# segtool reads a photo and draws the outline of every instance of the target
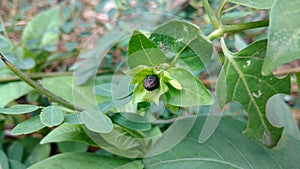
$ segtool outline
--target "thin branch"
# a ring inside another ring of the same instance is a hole
[[[237,8],[238,7],[242,5],[239,4],[237,4],[229,8],[223,10],[222,13],[225,13]]]
[[[269,25],[269,20],[264,20],[260,21],[252,22],[237,24],[229,25],[224,25],[223,27],[224,33],[229,32],[237,32],[250,29],[262,27],[265,27]]]
[[[214,14],[214,13],[208,1],[209,0],[202,0],[203,6],[208,15],[211,22],[215,29],[218,29],[219,28],[221,24],[220,23]]]
[[[269,25],[269,20],[263,20],[261,21],[252,22],[237,24],[227,25],[223,25],[217,29],[212,32],[212,33],[208,35],[208,39],[213,40],[224,35],[226,33],[233,32],[237,32],[246,30],[251,29],[263,27],[265,27]]]
[[[44,88],[40,85],[38,84],[25,74],[13,65],[0,53],[1,60],[3,61],[5,65],[21,79],[37,91],[42,94],[43,94],[53,101],[58,103],[64,106],[73,110],[75,110],[82,111],[83,109],[84,108],[78,107],[60,97],[56,95],[48,90]]]
[[[224,32],[222,26],[212,32],[207,36],[208,39],[212,41],[213,40],[224,35]]]
[[[228,1],[229,0],[221,0],[220,4],[217,10],[217,18],[220,22],[221,21],[221,17],[222,13],[224,7]]]

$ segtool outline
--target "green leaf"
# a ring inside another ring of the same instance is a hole
[[[101,0],[103,1],[99,1],[95,9],[95,11],[98,12],[96,13],[101,12],[101,10],[105,7],[109,0]]]
[[[9,161],[10,169],[26,169],[26,166],[20,162],[15,160],[9,159]]]
[[[23,161],[22,160],[24,150],[23,146],[17,141],[15,141],[8,147],[7,152],[9,159],[11,159],[21,162],[19,161]]]
[[[205,105],[212,104],[212,97],[211,95],[204,85],[195,77],[188,71],[182,68],[172,68],[168,70],[168,71],[173,78],[178,81],[183,88],[184,89],[180,90],[174,88],[169,85],[169,91],[166,93],[167,103],[175,106],[188,107],[200,105]]]
[[[44,108],[41,113],[40,115],[40,119],[43,124],[49,127],[56,126],[62,123],[64,119],[64,112],[57,106],[49,106],[45,108]]]
[[[47,78],[43,78],[42,85],[44,87],[55,94],[59,96],[72,103],[73,103],[72,88],[72,77],[70,76],[66,76],[64,77],[59,77]],[[57,85],[58,84],[60,85]]]
[[[85,110],[79,114],[79,118],[82,123],[90,130],[96,132],[102,133],[106,133],[110,132],[113,128],[113,125],[111,119],[105,114],[104,113],[97,110]]]
[[[64,121],[68,123],[75,124],[83,124],[79,121],[78,116],[78,114],[76,113],[72,113],[74,114],[69,114],[65,116]]]
[[[5,119],[1,119],[3,120],[0,120],[0,132],[1,130],[0,135],[0,142],[3,142],[5,137],[5,130],[4,129]],[[2,144],[0,144],[0,150],[3,150],[4,149]]]
[[[114,84],[110,83],[103,83],[105,84],[96,85],[94,88],[94,93],[98,95],[103,96],[112,97],[112,91],[110,91],[116,87]]]
[[[59,6],[58,6],[46,11],[40,13],[31,20],[26,26],[23,31],[22,36],[22,40],[24,44],[25,44],[31,40],[37,41],[38,42],[34,45],[27,46],[27,47],[32,48],[44,48],[45,46],[54,45],[58,42],[59,38],[59,28],[62,22],[59,9]]]
[[[121,115],[117,115],[113,117],[113,121],[118,124],[123,126],[129,129],[139,131],[143,131],[150,130],[151,128],[151,124],[147,123],[142,123],[131,121]]]
[[[115,124],[113,130],[109,133],[100,133],[100,138],[98,134],[97,136],[97,140],[95,140],[101,147],[107,151],[118,155],[121,156],[129,158],[137,158],[143,156],[149,147],[143,139],[142,135],[134,131],[132,131],[121,126]]]
[[[110,100],[102,102],[97,105],[98,109],[102,112],[107,112],[113,108],[114,106],[114,104],[112,100]]]
[[[0,97],[0,108],[4,107],[5,106],[10,102],[32,91],[32,88],[24,82],[9,82],[11,83],[0,84],[0,93],[5,94],[5,97]]]
[[[297,82],[298,92],[300,91],[300,73],[296,72],[293,74],[295,74]]]
[[[238,34],[235,34],[234,37],[234,44],[235,48],[239,51],[245,48],[246,46],[247,48],[247,42],[242,38],[243,37]]]
[[[248,7],[260,9],[267,9],[271,8],[274,2],[274,0],[262,0],[264,1],[260,0],[230,0],[230,2],[243,5]]]
[[[71,153],[65,153],[53,156],[34,165],[29,167],[28,169],[40,169],[45,168],[66,169],[82,169],[83,165],[85,168],[92,169],[109,169],[122,168],[123,166],[127,166],[126,164],[131,162],[130,160],[112,157],[110,157],[102,156],[90,153],[69,152]],[[137,166],[140,167],[136,169],[141,169],[143,168],[141,163],[140,161],[140,166],[133,162],[132,166]]]
[[[97,146],[89,137],[86,133],[82,128],[81,125],[65,123],[62,124],[50,132],[47,136],[42,139],[40,143],[42,144],[54,142],[73,141],[75,141],[85,143],[90,145]]]
[[[155,45],[155,43],[150,40],[144,35],[140,32],[136,30],[133,33],[129,42],[127,57],[127,63],[129,67],[131,69],[136,67],[140,65],[144,65],[152,67],[155,66],[165,63],[165,56],[163,52]]]
[[[8,160],[7,156],[6,155],[1,149],[0,151],[0,168],[3,169],[9,169]]]
[[[277,126],[282,126],[285,128],[284,129],[283,133],[296,138],[300,140],[300,133],[299,128],[294,118],[290,108],[284,101],[284,95],[282,94],[278,94],[269,99],[269,100],[267,103],[266,108],[267,116],[271,123]]]
[[[36,63],[35,62],[32,58],[25,58],[15,63],[15,66],[20,69],[26,70],[30,69],[34,67]]]
[[[248,124],[247,129],[243,132],[248,136],[257,140],[269,147],[274,147],[278,142],[282,134],[283,128],[274,126],[269,122],[265,111],[267,102],[270,97],[278,93],[283,93],[290,94],[290,77],[288,76],[282,79],[277,79],[274,75],[262,76],[261,71],[262,64],[266,48],[266,40],[256,42],[238,53],[234,54],[229,51],[228,50],[225,45],[224,39],[222,39],[221,43],[226,59],[217,83],[217,94],[218,98],[223,98],[225,100],[219,99],[219,104],[223,107],[228,101],[237,101],[241,103],[248,113]]]
[[[19,141],[22,145],[24,150],[23,157],[22,161],[26,160],[24,158],[29,156],[32,151],[34,146],[38,144],[39,144],[40,140],[40,138],[33,137],[32,135],[27,135],[29,136],[23,137],[24,138],[18,140],[18,143]]]
[[[69,19],[60,27],[62,31],[63,32],[67,34],[71,33],[73,30],[74,21],[71,19]]]
[[[7,52],[9,52],[7,53],[11,52],[11,47],[12,49],[14,45],[13,44],[10,40],[2,35],[0,35],[0,47],[1,51],[3,54]]]
[[[201,36],[198,27],[188,22],[176,20],[165,23],[160,26],[150,35],[149,39],[155,42],[158,47],[162,50],[169,61],[173,60],[175,57],[179,57],[176,61],[182,66],[186,66],[193,71],[199,71],[203,69],[205,65],[210,59],[212,52],[213,47],[211,42],[210,42]]]
[[[77,106],[82,107],[87,109],[93,107],[95,107],[96,103],[100,102],[104,100],[104,98],[94,94],[93,89],[95,82],[92,78],[83,85],[77,85],[73,84],[73,77],[69,76],[61,76],[63,77],[43,78],[42,85],[47,89],[57,95],[74,104],[76,103]],[[96,97],[96,101],[95,103],[95,99]]]
[[[74,49],[75,51],[75,49],[78,44],[77,42],[68,42],[67,44],[66,42],[66,47],[67,51],[68,51],[72,52]]]
[[[0,108],[0,113],[5,114],[23,114],[32,112],[39,109],[39,107],[35,105],[22,104],[18,104],[16,105],[11,106],[13,107],[7,108]]]
[[[37,144],[33,149],[31,153],[28,157],[25,162],[25,165],[28,166],[32,165],[42,160],[47,158],[50,154],[51,149],[50,144],[46,144],[40,145],[42,144]]]
[[[283,143],[280,149],[269,149],[263,146],[259,143],[249,138],[242,134],[242,130],[247,126],[244,122],[226,118],[222,118],[216,130],[210,138],[205,143],[199,143],[198,138],[206,118],[202,116],[198,118],[192,129],[186,137],[174,148],[163,154],[149,158],[144,159],[143,162],[146,169],[159,169],[182,168],[207,168],[212,169],[243,168],[247,169],[250,168],[254,169],[259,168],[281,169],[282,168],[298,168],[300,164],[299,156],[300,146],[300,141],[291,137],[283,137]],[[220,118],[216,116],[215,118]]]
[[[15,135],[27,134],[32,133],[41,129],[45,127],[46,127],[40,120],[40,116],[34,116],[27,120],[22,122],[23,123],[19,123],[12,131],[12,134]]]
[[[300,58],[300,22],[294,22],[299,19],[300,13],[299,9],[300,1],[286,1],[276,0],[271,10],[270,17],[270,25],[268,31],[268,44],[267,51],[262,70],[264,74],[269,74],[279,66],[285,63],[288,63],[299,58]]]
[[[88,145],[84,143],[80,142],[68,141],[64,141],[66,142],[58,142],[57,144],[60,151],[60,152],[64,153],[69,152],[86,152],[88,148]]]
[[[117,169],[143,169],[144,167],[141,161],[139,161],[135,160],[137,161],[132,161],[125,164],[116,168]]]

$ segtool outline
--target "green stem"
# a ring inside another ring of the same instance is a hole
[[[203,6],[208,15],[211,22],[215,29],[218,29],[221,25],[221,24],[218,20],[214,14],[214,13],[208,1],[209,0],[202,0]]]
[[[245,30],[250,29],[262,27],[268,26],[269,24],[269,20],[263,20],[261,21],[251,22],[238,24],[230,25],[224,25],[223,27],[224,33],[229,32],[236,32]]]
[[[1,59],[8,68],[12,71],[21,79],[37,91],[42,94],[46,96],[53,101],[58,103],[64,106],[73,110],[76,110],[81,111],[84,109],[80,107],[78,107],[69,102],[58,96],[46,89],[41,86],[35,82],[29,77],[13,65],[0,53],[0,55]]]
[[[242,5],[239,4],[237,4],[229,8],[223,10],[222,12],[225,13],[237,8],[238,7]]]
[[[208,39],[213,40],[224,35],[225,33],[232,32],[237,32],[241,31],[255,28],[264,27],[269,25],[269,20],[263,20],[261,21],[251,22],[238,24],[228,25],[224,25],[215,30],[209,35],[208,34]]]
[[[208,39],[212,41],[213,40],[223,35],[224,33],[223,29],[224,28],[220,27],[219,28],[210,33],[207,37]]]
[[[224,7],[228,1],[229,0],[221,0],[220,4],[217,10],[217,18],[221,23],[221,18],[222,12]]]

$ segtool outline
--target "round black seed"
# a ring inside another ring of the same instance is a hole
[[[159,79],[157,75],[148,75],[144,80],[144,85],[143,85],[146,90],[151,91],[152,91],[158,88],[159,86]]]

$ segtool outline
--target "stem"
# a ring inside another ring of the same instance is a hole
[[[221,19],[222,11],[224,7],[228,1],[229,0],[221,0],[220,4],[217,11],[217,18],[221,23]]]
[[[224,31],[222,27],[219,27],[219,28],[210,33],[207,37],[208,39],[212,41],[213,40],[223,35],[224,33]]]
[[[224,25],[223,27],[224,33],[229,32],[236,32],[245,30],[250,29],[262,27],[264,27],[269,25],[269,20],[263,20],[261,21],[251,22],[238,24],[228,25]]]
[[[58,103],[64,106],[73,110],[83,111],[83,108],[78,107],[69,102],[58,96],[46,89],[41,86],[35,82],[29,77],[13,65],[0,53],[1,60],[3,61],[5,65],[21,79],[37,91],[42,94],[43,94],[53,101]]]
[[[269,24],[269,20],[263,20],[261,21],[251,22],[239,24],[228,25],[224,25],[215,30],[210,34],[208,35],[208,39],[211,40],[213,40],[224,35],[225,33],[232,32],[237,32],[249,29],[257,28],[262,27],[268,26]]]
[[[225,13],[230,11],[242,5],[239,4],[237,4],[229,8],[223,10],[222,12]]]
[[[209,3],[208,4],[208,0],[202,0],[203,6],[208,15],[211,22],[215,29],[218,29],[219,28],[221,24],[218,20],[214,14],[212,9]]]
[[[31,79],[39,79],[49,77],[54,77],[65,76],[69,76],[73,75],[74,72],[52,72],[50,73],[38,73],[26,74],[26,76],[27,76]],[[4,77],[1,77],[0,82],[1,83],[16,81],[17,81],[21,80],[19,76],[8,76]],[[99,74],[104,74],[113,73],[113,71],[109,70],[100,70],[96,73]]]

